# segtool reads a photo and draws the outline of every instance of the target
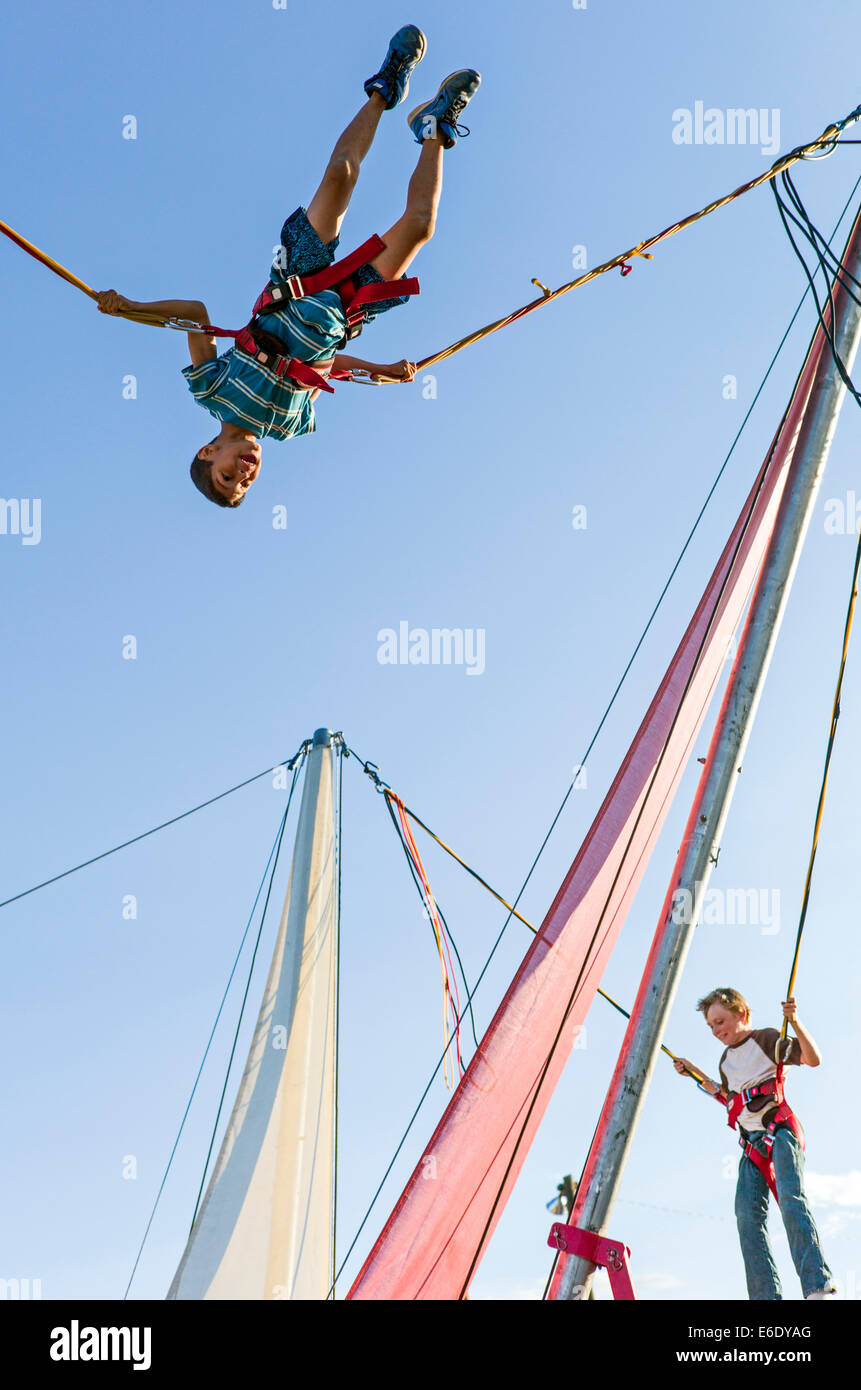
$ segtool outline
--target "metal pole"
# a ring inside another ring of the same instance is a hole
[[[770,542],[759,575],[739,647],[648,960],[569,1223],[592,1232],[605,1234],[688,950],[697,924],[701,901],[718,856],[721,836],[831,445],[846,390],[827,344],[823,349]],[[560,1256],[547,1298],[580,1300],[588,1297],[595,1264],[581,1258]],[[861,338],[861,308],[841,286],[835,293],[836,345],[850,372]],[[861,280],[861,214],[859,210],[841,261],[850,274]]]

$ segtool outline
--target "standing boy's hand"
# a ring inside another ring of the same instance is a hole
[[[821,1062],[821,1055],[816,1043],[798,1017],[797,1002],[793,996],[782,1002],[783,1015],[786,1021],[791,1023],[801,1050],[801,1062],[811,1066],[818,1066]]]
[[[794,1024],[797,1017],[797,1004],[794,997],[790,997],[789,999],[782,1002],[783,1017]]]
[[[698,1076],[701,1074],[700,1069],[687,1059],[682,1057],[677,1057],[673,1059],[673,1064],[678,1073]]]
[[[688,1075],[695,1079],[701,1075],[700,1069],[693,1064],[688,1059],[680,1057],[673,1058],[673,1064],[677,1072],[681,1075]],[[712,1095],[716,1095],[721,1088],[708,1077],[703,1076],[700,1084]]]

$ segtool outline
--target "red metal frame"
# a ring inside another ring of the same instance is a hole
[[[630,1250],[620,1242],[593,1232],[562,1223],[554,1223],[548,1238],[548,1245],[559,1252],[564,1257],[579,1256],[607,1270],[614,1299],[619,1300],[637,1300],[628,1262]]]

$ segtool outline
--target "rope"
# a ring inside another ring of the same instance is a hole
[[[271,774],[272,768],[267,769],[188,810],[85,861],[0,902],[0,909],[5,907],[106,858],[188,817],[262,778]],[[304,743],[293,759],[284,764],[288,770],[292,770],[297,760],[304,752],[308,745]]]
[[[525,925],[534,933],[538,930],[521,914],[476,871],[472,868],[413,812],[401,799],[396,799],[406,814],[430,836],[436,843],[478,882],[502,905],[515,917]]]
[[[852,587],[845,622],[840,666],[834,698],[823,774],[818,799],[810,854],[807,869],[799,920],[786,997],[792,999],[797,971],[802,936],[809,902],[813,872],[826,796],[829,770],[839,720],[842,688],[858,592],[858,579],[861,562],[861,531],[856,549],[852,581]],[[786,1038],[788,1021],[784,1018],[781,1033],[782,1038]]]
[[[832,154],[838,142],[837,137],[844,128],[861,117],[861,107],[856,107],[849,115],[829,127],[812,143],[799,147],[777,160],[768,171],[645,240],[601,265],[554,290],[543,289],[542,295],[519,309],[469,334],[416,364],[418,370],[434,365],[525,316],[536,309],[616,268],[625,270],[625,266],[632,258],[646,256],[647,250],[766,182],[770,181],[802,159],[819,158]]]
[[[833,289],[829,272],[829,260],[837,260],[812,222],[788,173],[784,172],[780,178],[798,217],[783,200],[774,183],[772,188],[783,224],[793,249],[804,271],[815,302],[819,319],[825,333],[841,379],[857,403],[861,406],[861,398],[838,351],[834,334],[835,319]],[[787,991],[787,999],[793,996],[802,936],[810,897],[812,878],[827,791],[827,782],[840,712],[840,701],[857,596],[858,573],[861,562],[861,533],[859,536],[854,565],[851,591],[845,620],[841,658],[834,698],[822,780],[820,786],[811,847],[806,874],[798,926]],[[788,225],[789,220],[795,223],[811,246],[825,277],[831,315],[828,321],[817,295],[813,277]],[[838,262],[838,280],[845,292],[859,305],[861,300],[849,284],[848,279],[861,290],[860,282]],[[784,1018],[781,1029],[781,1038],[787,1038],[788,1019]]]
[[[451,1045],[453,1040],[455,1057],[459,1080],[463,1074],[459,1026],[460,1004],[454,970],[434,896],[419,852],[403,811],[399,798],[387,791],[385,796],[386,802],[398,822],[403,841],[415,870],[433,932],[441,969],[442,995],[442,1026],[446,1057],[444,1065],[445,1084],[449,1090],[454,1089],[454,1077],[451,1062]],[[453,1018],[453,1030],[449,1029],[448,1018],[450,1012]]]
[[[39,262],[90,297],[93,301],[98,301],[98,293],[67,269],[0,220],[0,231],[21,248]],[[124,314],[119,316],[126,317],[133,321],[158,326],[166,326],[166,320],[148,314]]]
[[[344,746],[342,738],[338,747],[339,764],[337,794],[336,854],[337,858],[336,898],[335,1013],[334,1064],[334,1124],[331,1269],[331,1294],[326,1296],[335,1299],[337,1236],[339,1141],[339,1076],[340,1054],[340,963],[342,876],[342,821]]]
[[[127,1299],[136,1272],[181,1138],[224,1007],[227,997],[273,858],[282,838],[289,808],[289,801],[272,846],[255,897],[219,1006],[167,1163],[156,1196],[129,1278],[123,1297],[123,1302]]]
[[[428,835],[489,893],[516,918],[534,934],[537,934],[539,929],[532,924],[479,874],[438,836],[399,798],[395,798],[405,814],[424,830]],[[599,987],[596,992],[626,1018],[630,1019],[630,1013],[610,995]],[[662,1044],[661,1048],[671,1059],[676,1060],[676,1054]],[[395,794],[386,792],[386,796]]]
[[[839,353],[834,335],[835,309],[833,285],[828,261],[817,243],[824,240],[812,222],[788,174],[784,173],[781,179],[792,203],[802,216],[796,217],[783,200],[774,184],[772,188],[784,228],[793,250],[805,273],[816,307],[819,320],[839,374],[844,384],[857,403],[861,406],[861,398]],[[826,318],[817,293],[814,279],[788,225],[788,219],[795,223],[811,246],[825,278],[830,318]],[[861,304],[861,300],[849,285],[846,276],[859,286],[857,279],[849,273],[826,246],[826,254],[837,265],[836,281],[856,304]]]
[[[470,1015],[473,1037],[476,1047],[478,1043],[474,1013],[470,1002],[462,1012],[449,946],[453,951],[468,995],[469,986],[461,957],[449,925],[431,889],[429,879],[413,836],[406,819],[408,813],[401,799],[388,786],[384,793],[387,810],[407,860],[415,886],[424,904],[432,929],[441,964],[443,992],[443,1039],[446,1046],[444,1068],[445,1083],[448,1089],[453,1089],[453,1076],[449,1062],[452,1040],[455,1044],[455,1056],[460,1078],[464,1074],[460,1044],[460,1023],[467,1010]],[[451,1008],[453,1031],[449,1032],[447,1006]]]
[[[289,794],[276,845],[275,857],[273,862],[257,935],[253,950],[222,1089],[189,1231],[189,1236],[193,1230],[204,1189],[205,1182],[231,1072],[256,960],[276,872],[291,802],[300,770],[304,759],[304,753],[295,768]]]

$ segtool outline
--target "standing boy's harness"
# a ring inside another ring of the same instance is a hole
[[[783,1078],[784,1062],[780,1061],[774,1076],[734,1094],[729,1102],[719,1093],[715,1096],[727,1109],[729,1126],[735,1130],[739,1114],[752,1099],[763,1096],[774,1096],[777,1105],[768,1113],[768,1119],[765,1125],[765,1153],[761,1152],[750,1140],[745,1131],[740,1127],[739,1141],[745,1157],[752,1161],[761,1173],[774,1197],[778,1201],[772,1152],[775,1134],[778,1127],[787,1126],[792,1130],[803,1149],[805,1142],[802,1126],[784,1097]]]
[[[241,351],[279,376],[286,376],[303,387],[333,392],[324,375],[310,364],[284,353],[284,342],[260,327],[259,316],[283,307],[291,301],[305,298],[325,290],[335,290],[340,296],[348,328],[339,346],[343,347],[361,332],[365,305],[396,297],[408,297],[420,292],[419,281],[415,277],[357,287],[353,275],[383,250],[386,244],[378,235],[374,235],[354,251],[320,271],[306,276],[290,275],[285,281],[269,282],[253,305],[251,321],[239,330],[227,330],[207,324],[201,328],[216,337],[232,337]],[[326,373],[337,379],[350,379],[349,370]]]

